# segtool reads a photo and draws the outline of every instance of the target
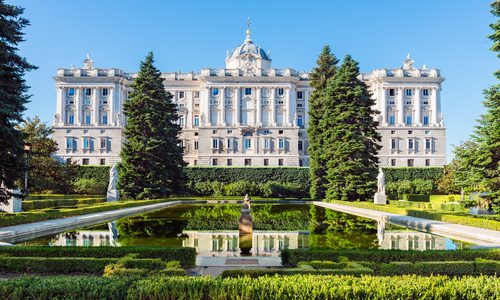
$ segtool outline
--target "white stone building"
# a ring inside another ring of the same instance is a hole
[[[289,69],[272,68],[270,54],[254,44],[247,29],[245,42],[226,55],[226,66],[222,69],[202,69],[200,73],[163,73],[165,89],[171,93],[178,109],[183,130],[181,138],[185,152],[184,157],[190,166],[308,166],[308,144],[305,127],[308,121],[308,99],[311,93],[307,73]],[[125,73],[119,69],[96,69],[91,58],[87,55],[82,68],[58,69],[56,77],[57,107],[54,119],[54,132],[53,137],[59,146],[57,157],[86,165],[109,165],[118,160],[123,138],[123,125],[127,122],[121,109],[127,98],[136,73]],[[370,85],[377,102],[377,109],[383,113],[379,116],[383,147],[380,156],[382,166],[440,166],[445,164],[445,134],[439,102],[440,84],[444,79],[439,76],[439,70],[413,69],[413,62],[408,57],[403,68],[392,70],[380,69],[361,76]]]

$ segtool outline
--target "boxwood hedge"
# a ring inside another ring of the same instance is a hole
[[[164,261],[180,261],[182,267],[191,267],[195,265],[196,253],[194,248],[172,247],[142,246],[114,247],[60,247],[38,246],[17,246],[13,247],[0,247],[0,255],[5,255],[19,257],[80,257],[103,258],[120,258],[129,254],[136,254],[137,258],[158,258]]]

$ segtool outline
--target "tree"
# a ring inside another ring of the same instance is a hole
[[[468,191],[476,191],[481,193],[485,193],[487,198],[493,203],[493,208],[500,214],[500,84],[497,83],[484,91],[485,98],[482,104],[486,107],[486,112],[480,116],[475,130],[468,142],[472,147],[456,147],[455,153],[459,162],[459,177],[466,187]],[[497,52],[497,56],[500,57],[500,19],[490,26],[495,32],[488,37],[493,41],[492,51]],[[491,11],[494,16],[500,17],[500,1],[494,1],[491,5],[492,9]],[[500,69],[495,74],[496,78],[500,80]]]
[[[172,102],[172,95],[165,91],[160,71],[153,65],[154,61],[152,52],[150,52],[142,63],[137,77],[132,85],[133,91],[130,98],[124,105],[124,113],[128,120],[124,130],[125,142],[121,152],[122,163],[120,167],[119,178],[119,186],[124,196],[136,199],[143,198],[165,197],[177,191],[182,187],[183,179],[183,168],[185,164],[183,160],[183,150],[180,146],[179,134],[182,128],[177,124],[178,118],[176,107]]]
[[[43,192],[48,191],[60,193],[67,193],[71,191],[71,185],[68,181],[67,174],[70,170],[71,166],[62,164],[56,160],[53,156],[57,150],[57,143],[50,137],[53,132],[51,127],[44,123],[37,117],[33,119],[28,118],[17,128],[25,135],[25,142],[31,144],[31,153],[29,159],[29,169],[28,173],[29,183],[29,190],[32,192]]]
[[[18,55],[18,44],[22,42],[24,33],[22,31],[30,22],[26,19],[21,17],[24,9],[20,7],[6,4],[0,0],[0,146],[0,202],[5,203],[10,197],[9,189],[15,188],[15,181],[22,176],[24,169],[23,134],[16,127],[22,120],[22,114],[26,108],[25,106],[28,102],[30,96],[26,94],[29,88],[26,84],[23,78],[25,72],[35,69],[36,67],[27,62],[25,58]]]
[[[323,150],[322,136],[323,128],[320,127],[320,121],[323,117],[326,82],[335,75],[336,67],[338,60],[330,51],[330,47],[326,44],[317,60],[317,65],[310,74],[310,84],[313,89],[309,102],[309,122],[307,131],[309,143],[308,151],[310,159],[309,162],[310,178],[311,182],[310,195],[312,199],[321,199],[325,197],[325,183],[326,167],[322,158]]]
[[[326,164],[326,199],[331,200],[354,200],[371,198],[376,190],[376,181],[378,162],[377,153],[380,148],[379,144],[381,137],[377,130],[378,123],[375,119],[377,111],[372,108],[375,104],[366,84],[358,78],[359,74],[358,63],[347,55],[334,77],[328,80],[325,95],[325,109],[319,127],[323,129],[323,154]]]

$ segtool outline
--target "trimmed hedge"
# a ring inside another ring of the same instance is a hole
[[[106,202],[106,198],[79,198],[75,199],[48,199],[40,200],[26,201],[22,201],[22,207],[24,211],[28,211],[37,209],[41,209],[55,207],[73,206],[84,205],[89,205],[98,203],[102,203]]]
[[[292,269],[238,269],[226,270],[221,273],[220,278],[231,278],[244,277],[257,278],[263,276],[273,276],[278,275],[282,276],[303,275],[348,275],[357,276],[374,274],[374,271],[370,269],[365,267],[360,268],[346,269],[313,269],[311,270],[298,268]]]
[[[300,167],[247,167],[188,167],[183,170],[185,170],[186,180],[192,182],[200,182],[215,181],[227,183],[243,180],[255,183],[265,183],[269,181],[283,182],[304,184],[305,183],[309,183],[309,169]]]
[[[443,167],[406,167],[402,168],[383,168],[385,178],[386,182],[395,182],[405,180],[412,180],[417,179],[426,180],[430,180],[434,181],[442,177],[443,171]]]
[[[425,251],[409,250],[383,250],[379,249],[361,250],[312,250],[286,249],[281,251],[282,264],[289,267],[293,267],[297,266],[299,262],[320,261],[330,261],[335,262],[339,261],[339,257],[346,257],[352,261],[369,261],[385,263],[402,261],[403,262],[442,261],[472,261],[477,259],[496,260],[500,260],[500,250],[494,249],[474,249],[457,251],[445,250],[429,250]]]
[[[500,299],[500,278],[487,276],[450,278],[446,276],[398,276],[392,277],[364,276],[360,277],[346,276],[295,275],[293,276],[265,276],[256,278],[244,277],[235,278],[191,277],[172,277],[156,276],[137,281],[134,277],[109,278],[89,276],[24,277],[0,281],[0,294],[9,299],[147,299],[151,300],[160,299],[292,299],[395,299],[402,300],[425,299]]]
[[[500,262],[496,261],[448,261],[442,262],[435,261],[431,262],[417,262],[413,263],[409,262],[393,262],[384,264],[370,263],[360,263],[374,270],[376,275],[391,276],[411,274],[424,276],[435,275],[460,276],[471,275],[493,275],[500,274]]]
[[[99,275],[103,274],[105,267],[110,264],[116,263],[119,259],[115,258],[100,258],[78,257],[17,257],[12,257],[2,256],[0,259],[0,271],[10,273],[37,274],[92,274]],[[126,261],[125,268],[136,268],[152,270],[160,270],[165,268],[165,263],[159,259],[131,259]]]
[[[66,199],[70,199],[89,198],[101,198],[104,196],[102,195],[92,195],[72,194],[31,194],[30,192],[29,196],[23,201],[45,200]]]
[[[405,201],[422,202],[429,202],[430,200],[429,195],[415,194],[404,194],[403,196],[403,200]]]
[[[73,258],[78,257],[105,258],[120,258],[129,254],[136,254],[138,258],[158,258],[164,261],[180,261],[182,267],[192,267],[195,265],[196,253],[194,248],[172,247],[140,246],[116,247],[60,247],[38,246],[18,246],[14,247],[0,247],[0,254],[16,257],[43,257],[47,258],[64,257],[69,257]]]

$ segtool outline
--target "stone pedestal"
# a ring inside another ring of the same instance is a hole
[[[13,194],[11,198],[9,199],[7,204],[0,204],[0,211],[4,211],[10,213],[22,212],[22,195],[18,189],[12,191]]]
[[[385,194],[381,194],[377,193],[374,196],[374,204],[384,205],[387,204],[387,196]]]
[[[106,202],[115,202],[119,200],[119,191],[115,188],[116,189],[111,189],[107,191],[106,200]]]

